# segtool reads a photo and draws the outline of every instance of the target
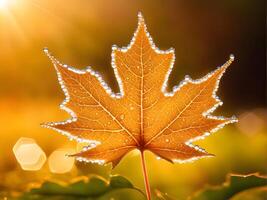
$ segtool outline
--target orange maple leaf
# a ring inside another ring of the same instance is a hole
[[[132,150],[138,149],[142,152],[148,150],[160,157],[171,162],[176,162],[192,160],[212,155],[199,147],[192,144],[195,140],[203,138],[227,124],[235,122],[235,118],[217,117],[210,115],[222,102],[215,96],[220,79],[228,66],[234,60],[233,56],[223,65],[201,79],[193,80],[188,76],[170,92],[166,90],[168,79],[174,64],[175,57],[173,49],[162,51],[155,46],[147,30],[143,17],[139,14],[138,27],[129,46],[122,48],[112,46],[112,64],[119,86],[120,92],[115,95],[98,73],[89,68],[80,70],[62,64],[53,57],[46,48],[45,52],[52,61],[57,73],[60,84],[66,96],[61,108],[68,112],[73,117],[63,122],[47,123],[43,126],[54,129],[78,142],[87,142],[88,144],[83,151],[76,154],[78,160],[103,164],[111,162],[115,166],[123,156]]]

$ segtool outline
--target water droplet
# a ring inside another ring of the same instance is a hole
[[[130,110],[134,110],[134,107],[132,106],[130,106]]]
[[[210,134],[211,133],[207,132],[203,135],[205,136],[209,136]]]
[[[95,143],[91,143],[89,146],[89,148],[93,148],[97,146],[96,145]]]
[[[152,74],[154,72],[155,68],[154,67],[150,68],[149,72],[150,71]]]
[[[157,160],[161,160],[161,157],[156,157]]]
[[[170,140],[168,139],[164,140],[167,142],[170,142]]]
[[[48,53],[48,48],[46,47],[42,50],[46,53]]]
[[[125,116],[124,115],[123,113],[121,116],[120,114],[120,119],[122,119],[123,120]]]

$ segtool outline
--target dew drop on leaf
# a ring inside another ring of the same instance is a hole
[[[48,53],[48,48],[46,47],[42,50],[46,53]]]
[[[233,58],[235,58],[233,54],[230,54],[230,59],[233,60],[235,59]]]

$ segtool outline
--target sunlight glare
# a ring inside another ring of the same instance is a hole
[[[0,0],[0,9],[2,9],[7,8],[8,4],[8,0]]]

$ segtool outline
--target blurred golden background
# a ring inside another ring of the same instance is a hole
[[[147,162],[152,188],[156,188],[180,199],[184,199],[207,184],[218,184],[224,181],[227,173],[254,173],[267,174],[267,131],[266,90],[266,58],[265,1],[235,0],[214,1],[208,0],[201,1],[143,0],[130,1],[116,0],[79,0],[73,1],[53,0],[0,0],[0,122],[1,126],[0,141],[0,190],[15,189],[19,191],[26,188],[28,183],[49,178],[66,179],[82,174],[97,173],[107,177],[110,171],[110,166],[100,166],[89,164],[78,164],[66,173],[60,175],[52,173],[48,160],[39,171],[24,171],[15,158],[12,148],[21,137],[33,138],[48,157],[59,148],[76,148],[74,143],[54,131],[41,128],[39,123],[67,119],[69,116],[58,108],[64,97],[57,80],[55,72],[50,62],[41,50],[47,46],[61,62],[79,68],[83,68],[89,65],[101,73],[114,90],[118,91],[111,65],[111,45],[127,46],[137,25],[137,14],[140,10],[145,18],[149,31],[158,47],[163,50],[174,46],[176,54],[175,68],[171,76],[172,85],[179,83],[187,73],[197,79],[225,62],[232,52],[235,56],[235,61],[224,76],[218,94],[224,102],[224,106],[218,109],[218,113],[229,114],[235,113],[240,120],[238,124],[230,125],[204,140],[197,143],[208,151],[215,154],[215,158],[201,160],[194,163],[172,165],[148,153]],[[126,175],[137,187],[143,188],[143,182],[139,155],[131,153],[110,173]]]

